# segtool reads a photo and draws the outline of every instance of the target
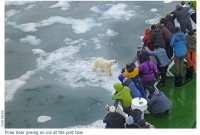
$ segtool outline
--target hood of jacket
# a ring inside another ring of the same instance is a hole
[[[131,78],[132,78],[138,75],[139,71],[139,68],[137,67],[136,66],[132,72],[129,72],[129,70],[123,73],[122,73],[124,77]]]
[[[176,4],[176,10],[178,10],[182,9],[182,6],[178,4],[177,6]]]
[[[119,92],[121,91],[123,87],[121,83],[115,83],[113,86],[116,91]]]
[[[174,36],[179,37],[184,37],[185,35],[185,34],[181,32],[178,32],[174,34]]]
[[[145,31],[145,35],[149,35],[151,31],[148,27]]]

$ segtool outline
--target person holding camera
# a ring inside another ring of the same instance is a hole
[[[105,107],[108,112],[108,113],[103,120],[103,123],[106,123],[106,127],[104,128],[125,128],[124,123],[125,125],[125,120],[124,116],[117,112],[115,107],[114,106],[110,106],[110,108],[108,105],[106,106]]]

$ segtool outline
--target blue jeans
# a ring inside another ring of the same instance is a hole
[[[141,95],[141,97],[146,99],[146,94],[145,90],[143,86],[143,84],[139,75],[134,76],[136,77],[131,78],[131,79],[134,83],[136,87],[139,91]]]

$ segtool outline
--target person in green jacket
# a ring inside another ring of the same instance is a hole
[[[121,101],[123,107],[130,107],[131,105],[132,98],[130,92],[131,91],[128,87],[124,86],[123,87],[121,83],[115,83],[113,86],[116,91],[116,93],[112,96],[112,100],[117,100],[117,99]]]

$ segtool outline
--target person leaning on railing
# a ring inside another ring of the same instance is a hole
[[[104,123],[106,123],[106,127],[104,128],[125,128],[124,123],[125,123],[125,119],[124,116],[117,112],[115,107],[113,106],[109,106],[107,105],[105,109],[108,111],[107,115],[104,117],[103,122]]]

